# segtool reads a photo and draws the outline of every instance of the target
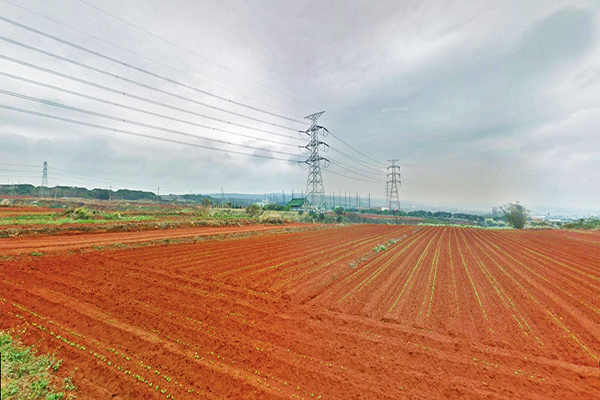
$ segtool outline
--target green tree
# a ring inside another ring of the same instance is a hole
[[[529,216],[530,211],[528,210],[517,201],[516,203],[510,203],[500,208],[504,213],[505,221],[511,226],[516,229],[523,229]]]
[[[210,206],[211,205],[211,201],[210,198],[206,197],[205,197],[202,202],[202,205],[206,207]]]
[[[333,210],[334,212],[337,216],[341,216],[344,212],[344,209],[341,207],[337,207]]]

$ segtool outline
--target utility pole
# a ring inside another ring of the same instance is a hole
[[[368,194],[368,208],[371,209],[371,204],[370,195],[370,191]]]
[[[48,182],[48,165],[47,161],[44,161],[43,166],[43,171],[41,184],[40,191],[40,197],[45,197],[49,195]]]
[[[157,191],[157,204],[159,204],[160,200],[160,189],[158,186]]]
[[[110,186],[109,191],[109,198],[108,202],[110,206],[111,203],[112,191],[112,186]]]
[[[391,162],[391,166],[387,167],[388,171],[387,175],[388,179],[387,183],[388,201],[389,210],[392,211],[394,210],[397,211],[401,210],[400,205],[398,191],[398,187],[401,183],[400,178],[400,166],[396,165],[396,161],[400,161],[397,159],[393,159],[391,160],[387,160]]]
[[[311,126],[305,131],[299,131],[309,136],[309,143],[305,146],[299,146],[300,150],[306,150],[309,155],[306,161],[300,163],[308,164],[308,174],[306,187],[307,189],[307,199],[310,205],[309,207],[314,210],[326,208],[325,199],[324,187],[321,169],[321,164],[326,168],[329,164],[329,159],[319,156],[319,148],[326,152],[329,147],[325,142],[319,140],[319,134],[324,137],[328,135],[328,130],[321,126],[317,125],[317,119],[325,112],[323,111],[306,116],[305,119],[311,120]]]

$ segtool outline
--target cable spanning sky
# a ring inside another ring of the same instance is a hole
[[[318,122],[332,132],[328,137],[330,166],[323,170],[326,195],[348,192],[384,197],[387,159],[399,159],[402,175],[400,201],[484,209],[518,200],[536,212],[552,208],[571,208],[600,213],[600,30],[600,4],[595,1],[525,1],[485,2],[454,1],[441,6],[438,1],[340,2],[256,2],[64,0],[0,0],[0,182],[40,184],[43,161],[49,161],[49,184],[153,190],[160,185],[162,193],[231,193],[300,192],[306,185],[306,171],[298,166],[306,140],[299,132],[310,126],[303,116],[326,110]]]

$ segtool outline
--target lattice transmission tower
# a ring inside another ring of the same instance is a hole
[[[401,183],[400,178],[400,166],[396,165],[396,161],[400,161],[397,158],[392,160],[387,160],[391,162],[391,166],[387,167],[388,171],[387,176],[388,176],[387,187],[386,194],[387,192],[388,207],[390,211],[394,210],[398,211],[401,209],[400,206],[398,191],[398,187]]]
[[[384,192],[385,200],[385,205],[388,206],[389,206],[389,186],[390,182],[388,180],[386,183],[385,194]]]
[[[305,131],[299,132],[307,135],[309,139],[309,143],[305,146],[299,146],[300,150],[308,154],[307,160],[299,163],[307,165],[308,173],[306,189],[306,199],[308,202],[307,208],[316,209],[322,209],[326,208],[324,185],[321,170],[321,166],[326,168],[329,164],[329,160],[319,155],[320,150],[327,151],[329,147],[327,143],[319,140],[319,134],[323,137],[327,136],[328,130],[321,126],[317,125],[317,119],[325,112],[323,111],[306,116],[305,119],[311,120],[311,126]]]
[[[48,173],[47,175],[48,166],[47,161],[44,161],[43,168],[42,178],[40,190],[40,197],[48,197],[49,195],[48,180]]]

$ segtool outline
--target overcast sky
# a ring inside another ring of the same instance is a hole
[[[126,67],[0,20],[0,36],[148,86],[144,87],[0,39],[0,55],[128,94],[123,95],[0,58],[0,77],[0,104],[110,128],[227,150],[223,152],[162,141],[0,109],[0,164],[35,165],[31,167],[0,166],[0,181],[40,184],[42,163],[48,160],[50,184],[154,190],[160,185],[161,193],[207,193],[224,192],[262,193],[305,189],[307,174],[296,162],[304,157],[297,146],[307,143],[297,131],[308,128],[309,123],[297,123],[310,113],[326,110],[318,122],[336,135],[323,138],[332,148],[325,156],[339,163],[323,170],[325,192],[359,191],[362,196],[383,197],[387,159],[399,159],[402,175],[400,201],[486,208],[518,200],[531,208],[552,205],[600,212],[600,1],[392,1],[382,2],[264,1],[22,0],[0,0],[0,16],[191,87],[187,88]],[[149,125],[144,127],[15,97],[6,91]],[[15,76],[82,94],[87,98],[18,80]],[[245,156],[233,152],[282,158],[274,160]],[[244,147],[204,140],[196,136],[224,141]],[[247,136],[237,136],[209,129],[212,127]],[[220,96],[226,100],[200,93],[196,89]],[[131,107],[156,114],[140,113]]]

